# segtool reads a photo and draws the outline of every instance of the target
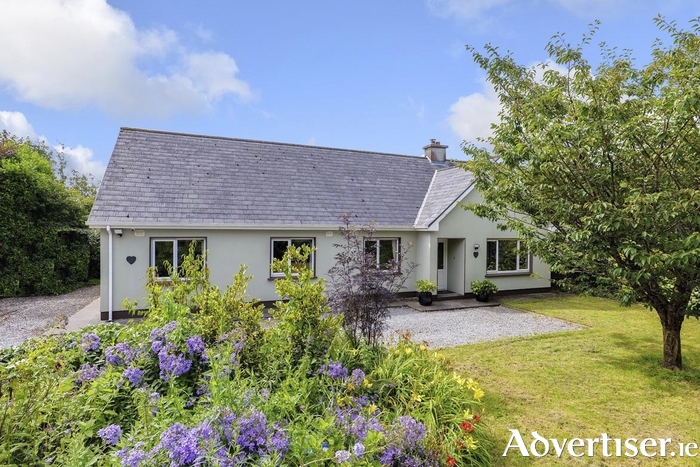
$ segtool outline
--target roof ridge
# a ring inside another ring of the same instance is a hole
[[[331,150],[355,153],[371,154],[410,158],[415,159],[423,159],[424,155],[412,156],[412,155],[353,149],[340,148],[325,146],[319,146],[296,143],[288,143],[260,140],[256,140],[241,138],[228,137],[224,136],[206,135],[192,133],[178,132],[163,130],[146,129],[130,127],[120,127],[120,133],[124,130],[139,132],[152,133],[200,138],[243,142],[267,144],[282,146],[288,146]]]

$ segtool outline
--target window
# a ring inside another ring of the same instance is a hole
[[[188,254],[191,242],[195,242],[195,255],[203,255],[205,250],[205,238],[165,238],[161,239],[151,239],[151,265],[156,268],[156,274],[157,278],[168,278],[168,264],[172,267],[176,274],[179,275],[181,264],[185,256]]]
[[[515,272],[530,273],[530,256],[524,241],[513,239],[504,239],[500,240],[487,240],[487,273]]]
[[[376,260],[376,266],[383,269],[387,269],[392,261],[398,261],[398,254],[399,238],[379,238],[377,239],[368,239],[364,242],[366,254],[374,256]]]
[[[306,245],[313,249],[315,242],[314,238],[271,238],[271,252],[270,265],[276,259],[282,260],[289,246],[300,247]],[[315,271],[314,252],[312,252],[307,260],[307,265],[310,270]],[[271,277],[281,277],[285,275],[280,272],[271,272]]]

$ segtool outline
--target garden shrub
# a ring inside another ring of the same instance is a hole
[[[307,265],[307,260],[313,249],[306,244],[299,247],[289,246],[282,259],[276,259],[271,266],[273,272],[282,272],[285,278],[275,281],[275,287],[277,294],[284,299],[276,302],[273,316],[281,320],[275,332],[280,332],[290,340],[292,360],[294,364],[300,361],[302,357],[307,357],[314,361],[322,357],[336,334],[337,325],[335,318],[322,316],[329,311],[325,294],[325,281],[321,279],[313,280],[313,272]]]
[[[333,245],[340,250],[335,256],[336,264],[328,271],[329,281],[329,304],[333,312],[342,316],[344,328],[350,338],[356,345],[363,341],[371,345],[378,344],[385,329],[391,302],[395,301],[398,292],[402,290],[406,280],[416,265],[406,260],[406,254],[413,245],[398,245],[395,257],[378,266],[376,256],[366,249],[367,242],[371,242],[374,237],[375,227],[371,225],[358,227],[351,225],[349,216],[344,215],[342,219],[344,223],[340,230],[345,243]]]
[[[325,317],[325,304],[316,293],[323,292],[322,284],[301,271],[278,282],[289,301],[276,314],[280,322],[275,326],[258,328],[254,318],[258,305],[244,306],[245,269],[240,270],[231,288],[217,298],[204,270],[193,266],[188,274],[201,277],[148,287],[153,307],[142,321],[128,325],[104,324],[64,335],[31,340],[19,347],[0,350],[0,465],[211,466],[246,465],[350,465],[365,466],[424,465],[489,465],[488,437],[483,426],[482,392],[474,381],[455,373],[439,354],[403,335],[387,346],[357,344],[343,332],[336,317]],[[224,320],[226,309],[239,310],[240,319]],[[303,258],[304,250],[289,251],[289,258]],[[264,362],[244,355],[264,356]],[[249,337],[258,332],[258,343]]]

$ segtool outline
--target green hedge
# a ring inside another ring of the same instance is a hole
[[[50,159],[32,144],[14,139],[3,134],[0,142],[0,220],[0,297],[61,294],[74,289],[99,275],[99,237],[85,226],[84,206],[55,175]]]

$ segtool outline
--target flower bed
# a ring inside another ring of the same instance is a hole
[[[242,270],[224,294],[204,280],[183,281],[163,291],[154,283],[149,290],[152,305],[145,321],[127,326],[106,324],[63,336],[35,340],[0,353],[0,464],[107,465],[137,466],[330,465],[488,465],[481,401],[483,394],[477,383],[452,371],[440,354],[410,340],[410,335],[398,336],[389,346],[352,345],[334,317],[320,317],[324,309],[285,309],[277,326],[260,328],[260,308],[243,294],[247,280]],[[314,314],[319,320],[313,328],[303,321]],[[311,298],[317,291],[301,290]]]

